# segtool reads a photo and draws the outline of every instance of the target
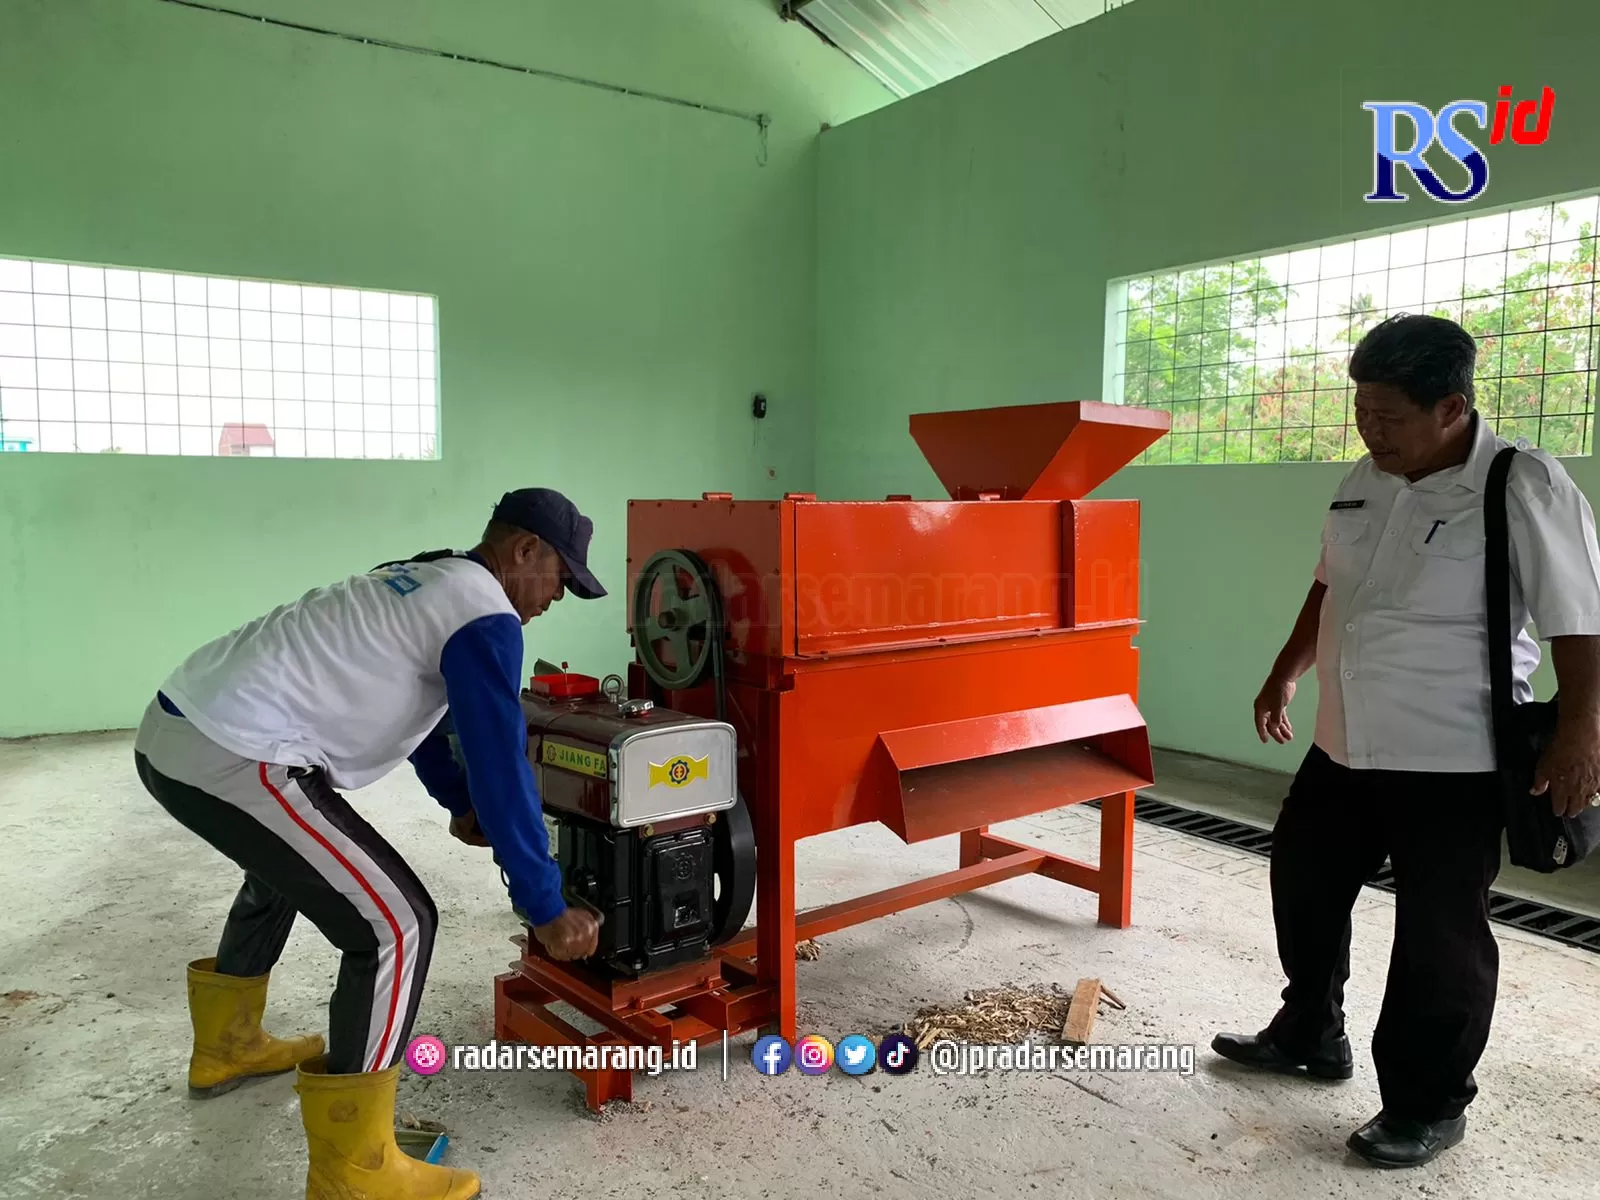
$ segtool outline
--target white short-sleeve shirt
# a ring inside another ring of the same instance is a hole
[[[1326,516],[1316,578],[1327,586],[1320,615],[1317,651],[1319,698],[1314,742],[1335,761],[1352,768],[1455,772],[1494,770],[1486,622],[1484,492],[1493,456],[1508,443],[1474,415],[1474,441],[1466,463],[1414,481],[1379,470],[1364,456],[1345,477]],[[1527,631],[1530,619],[1541,639],[1572,635],[1600,635],[1600,560],[1591,506],[1556,458],[1520,445],[1509,476],[1507,508],[1512,583],[1510,605],[1514,687],[1518,701],[1533,699],[1528,679],[1540,660],[1539,648]]]

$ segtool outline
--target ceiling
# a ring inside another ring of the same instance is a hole
[[[911,95],[1123,4],[1130,0],[790,0],[782,6],[785,14],[806,23],[838,47],[900,97]]]

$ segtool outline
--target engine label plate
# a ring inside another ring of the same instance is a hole
[[[609,775],[609,762],[607,754],[547,740],[542,743],[541,756],[542,763],[600,779],[607,779]]]

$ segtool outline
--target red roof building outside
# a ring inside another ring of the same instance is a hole
[[[271,456],[274,452],[275,442],[268,427],[263,424],[228,423],[223,426],[217,453],[222,456],[249,456],[256,454]]]

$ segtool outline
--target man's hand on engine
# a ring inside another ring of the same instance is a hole
[[[481,831],[474,812],[469,809],[466,813],[452,818],[449,825],[450,834],[469,846],[486,847],[491,844]]]
[[[534,927],[533,931],[550,956],[560,962],[589,957],[596,952],[598,941],[599,923],[593,914],[583,909],[569,907],[558,917],[543,925]]]

